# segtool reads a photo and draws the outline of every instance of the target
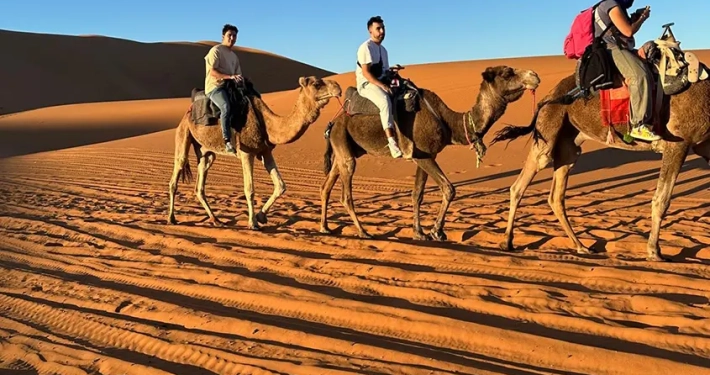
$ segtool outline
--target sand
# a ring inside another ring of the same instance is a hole
[[[411,188],[415,165],[404,160],[360,158],[354,184],[356,211],[374,240],[360,240],[335,191],[330,206],[331,235],[318,234],[324,127],[338,109],[332,101],[315,124],[297,142],[276,148],[275,155],[288,190],[277,202],[262,232],[247,231],[239,161],[219,157],[207,178],[207,197],[216,214],[230,224],[222,229],[209,225],[190,185],[180,184],[176,203],[178,226],[166,226],[168,181],[172,170],[174,128],[189,104],[189,96],[156,88],[149,100],[145,91],[96,100],[90,90],[62,106],[52,89],[36,100],[16,97],[13,114],[0,118],[0,192],[5,198],[0,211],[0,372],[56,374],[627,374],[710,373],[709,228],[706,164],[692,154],[683,169],[661,232],[661,247],[675,262],[661,264],[645,262],[646,237],[650,226],[650,201],[658,174],[660,156],[650,153],[623,152],[588,143],[570,178],[567,206],[572,225],[584,243],[605,249],[601,255],[577,256],[546,202],[551,176],[549,168],[539,173],[521,204],[515,242],[526,251],[511,254],[496,250],[507,222],[508,188],[518,175],[530,144],[524,140],[492,146],[479,170],[468,147],[450,147],[437,159],[458,190],[447,217],[448,243],[412,242]],[[501,64],[537,70],[542,79],[538,99],[573,68],[573,62],[557,56],[417,65],[401,73],[438,93],[451,108],[462,111],[473,104],[484,67]],[[294,64],[270,85],[287,87],[263,95],[273,110],[284,115],[292,107],[298,76],[313,74],[313,67]],[[532,102],[529,95],[511,105],[486,138],[508,123],[523,125],[530,120]],[[440,193],[430,182],[422,211],[422,223],[428,231],[439,207]],[[273,189],[262,167],[255,168],[257,208],[261,206]],[[263,59],[262,70],[284,62],[284,57],[252,50]],[[344,85],[353,84],[352,74],[322,73]],[[46,38],[92,39],[108,43],[103,37],[42,36]],[[127,78],[119,66],[113,66],[115,83]],[[84,78],[86,87],[110,84]],[[706,61],[710,51],[696,51]]]

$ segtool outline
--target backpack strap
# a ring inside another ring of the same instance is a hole
[[[610,22],[609,25],[605,25],[598,13],[598,6],[605,0],[603,0],[598,3],[594,5],[593,10],[594,8],[593,13],[594,11],[593,17],[597,25],[602,29],[603,29],[602,33],[600,34],[598,38],[603,38],[604,36],[612,26],[614,26],[613,22]]]

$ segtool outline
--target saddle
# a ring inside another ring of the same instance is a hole
[[[237,132],[244,125],[249,107],[249,97],[261,97],[260,93],[255,90],[251,81],[245,79],[245,86],[239,86],[232,80],[228,80],[224,82],[223,86],[227,91],[232,110],[231,119],[231,125]],[[191,93],[190,119],[195,125],[212,126],[218,124],[221,113],[219,107],[208,98],[203,88],[193,88]]]
[[[389,82],[389,85],[393,92],[390,96],[391,101],[393,105],[393,113],[396,118],[399,109],[403,107],[406,112],[417,112],[420,108],[420,100],[419,89],[411,80],[402,78],[397,75],[389,79],[385,78],[385,82]],[[357,91],[357,87],[350,86],[346,88],[343,108],[350,115],[374,115],[379,114],[379,108],[370,100],[362,96]]]

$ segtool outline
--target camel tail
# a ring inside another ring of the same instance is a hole
[[[540,111],[545,105],[552,104],[557,104],[570,105],[576,98],[571,95],[567,94],[557,98],[539,102],[530,124],[530,125],[522,127],[513,125],[510,125],[505,127],[496,133],[496,135],[490,144],[492,145],[498,142],[508,140],[509,142],[518,138],[532,133],[533,140],[536,143],[542,140],[546,142],[542,135],[536,127],[537,123],[537,119]]]
[[[330,135],[330,131],[332,127],[332,122],[327,125],[325,134],[326,146],[324,156],[324,174],[327,175],[329,174],[332,168],[332,162],[333,150],[331,142],[329,135]]]
[[[195,141],[187,128],[181,129],[179,128],[176,133],[175,146],[175,163],[179,168],[177,178],[181,180],[184,183],[190,182],[193,177],[188,159],[188,155],[190,147]]]
[[[509,142],[523,136],[533,133],[533,137],[536,142],[542,137],[538,130],[536,128],[536,124],[539,111],[541,107],[538,107],[531,121],[530,125],[522,127],[514,125],[510,125],[505,127],[496,133],[496,135],[490,144],[492,145],[498,142],[508,140]]]

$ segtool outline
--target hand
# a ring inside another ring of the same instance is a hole
[[[240,83],[243,79],[242,75],[232,75],[231,78],[233,79],[238,83]]]
[[[380,87],[384,90],[384,91],[390,95],[392,95],[393,94],[391,88],[387,85],[383,84],[382,83]]]

